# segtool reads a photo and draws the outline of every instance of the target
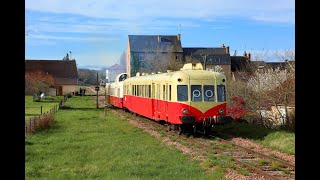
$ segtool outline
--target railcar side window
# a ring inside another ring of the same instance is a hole
[[[191,100],[194,101],[202,101],[202,89],[201,85],[192,85],[191,88]]]
[[[212,85],[204,85],[204,101],[214,101],[214,86]]]
[[[166,94],[165,89],[165,85],[163,85],[163,94],[162,99],[165,100],[166,100]]]
[[[217,88],[217,96],[218,102],[222,102],[226,101],[225,90],[225,86],[223,85],[218,85]]]
[[[177,88],[178,101],[188,101],[188,86],[186,85],[178,85]]]
[[[155,83],[152,83],[152,98],[155,99]]]
[[[169,101],[171,101],[171,85],[169,85]]]
[[[160,100],[160,84],[157,84],[157,99]]]

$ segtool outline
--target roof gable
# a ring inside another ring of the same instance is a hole
[[[78,74],[77,70],[76,61],[74,60],[25,60],[25,72],[43,71],[44,72],[52,75],[55,80],[56,85],[57,84],[66,85],[72,84],[76,85],[78,82]]]
[[[227,53],[226,48],[206,48],[200,47],[198,48],[183,48],[183,56],[185,60],[187,56],[189,56],[198,60],[203,63],[205,56],[207,61],[206,60],[207,65],[216,65],[221,64],[219,65],[226,64],[231,65],[230,55]]]
[[[154,51],[163,52],[182,52],[182,49],[181,42],[178,38],[178,36],[172,35],[128,35],[129,39],[130,51],[133,52],[156,52]]]

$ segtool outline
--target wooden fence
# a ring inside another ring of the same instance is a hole
[[[27,121],[25,123],[25,135],[28,134],[36,132],[39,129],[45,128],[49,126],[53,123],[55,114],[65,103],[68,99],[68,97],[69,96],[65,95],[63,100],[60,100],[59,104],[52,107],[49,111],[42,113],[42,106],[41,109],[41,114],[37,116],[33,117],[32,117]]]

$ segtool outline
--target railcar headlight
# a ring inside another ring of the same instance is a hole
[[[222,108],[220,109],[219,110],[219,114],[224,114],[224,109]]]
[[[188,110],[184,108],[182,110],[183,115],[184,114],[188,114]]]

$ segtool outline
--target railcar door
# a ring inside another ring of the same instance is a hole
[[[154,119],[158,120],[160,119],[161,109],[161,88],[160,84],[157,84],[156,93],[156,106],[155,110],[156,118]]]
[[[152,101],[152,109],[153,119],[156,119],[156,104],[155,91],[155,87],[156,89],[155,83],[152,83],[152,91],[151,95]]]
[[[164,91],[165,98],[164,99],[164,103],[165,109],[164,107],[165,111],[165,116],[166,116],[165,120],[168,120],[168,106],[169,94],[168,87],[168,83],[166,83],[165,88],[165,93]]]

